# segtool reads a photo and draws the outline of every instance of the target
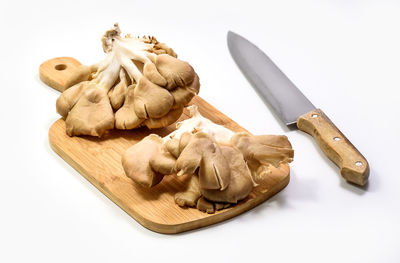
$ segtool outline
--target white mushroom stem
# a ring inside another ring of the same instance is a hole
[[[131,79],[138,83],[140,79],[143,75],[133,61],[133,60],[141,62],[144,64],[148,63],[152,63],[150,52],[148,52],[154,45],[152,44],[144,43],[141,38],[120,38],[120,30],[117,23],[112,30],[107,31],[103,38],[103,48],[108,54],[106,58],[102,61],[93,65],[97,70],[92,77],[92,82],[100,86],[107,91],[113,86],[118,78],[121,68],[125,69]]]
[[[230,145],[231,138],[234,134],[234,132],[220,125],[214,123],[208,119],[204,117],[199,113],[197,105],[192,105],[187,108],[191,118],[185,120],[180,122],[176,124],[177,129],[163,138],[164,143],[172,139],[180,139],[183,133],[188,132],[192,133],[196,132],[201,131],[210,135],[218,144],[223,145]]]
[[[112,57],[110,64],[99,74],[97,78],[93,79],[92,81],[101,87],[105,89],[106,93],[113,86],[117,79],[119,75],[120,69],[120,65],[116,59]]]
[[[96,73],[91,77],[96,78],[100,72],[104,71],[109,65],[110,64],[112,59],[113,59],[113,56],[108,55],[106,58],[99,62],[92,65],[92,67],[98,68],[97,69]]]
[[[149,58],[146,56],[147,50],[153,48],[153,44],[150,44],[144,43],[137,38],[127,38],[123,39],[119,37],[115,39],[114,48],[116,50],[120,50],[122,54],[122,52],[131,59],[139,61],[143,63],[151,62]]]

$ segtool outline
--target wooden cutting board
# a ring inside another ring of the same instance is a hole
[[[185,190],[188,176],[178,177],[174,175],[167,176],[155,187],[148,189],[136,184],[125,175],[121,163],[121,157],[125,150],[152,132],[164,137],[175,129],[175,124],[162,129],[150,130],[143,128],[128,131],[114,130],[101,139],[88,136],[78,137],[69,137],[65,131],[65,122],[60,118],[49,129],[49,141],[52,149],[110,199],[146,228],[161,233],[177,233],[202,227],[226,220],[242,213],[258,205],[283,189],[289,182],[289,165],[283,165],[278,169],[274,169],[271,175],[262,180],[247,198],[231,208],[218,211],[214,214],[206,214],[194,208],[181,208],[174,203],[174,193]],[[68,72],[81,64],[72,58],[64,57],[52,59],[43,63],[40,67],[40,76],[46,83],[61,89],[64,83],[68,83]],[[234,131],[244,131],[246,130],[209,104],[197,95],[190,104],[198,104],[200,113],[205,117]],[[188,113],[186,109],[180,120],[188,119]]]

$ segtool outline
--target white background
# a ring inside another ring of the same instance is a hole
[[[400,178],[398,170],[399,161],[400,47],[400,1],[192,1],[77,1],[0,1],[0,90],[0,139],[0,262],[143,262],[161,261],[166,262],[202,262],[206,261],[239,262],[400,262]],[[47,135],[50,125],[59,118],[55,111],[55,102],[59,93],[40,82],[37,67],[46,60],[58,56],[73,56],[86,65],[104,58],[99,38],[115,21],[119,23],[124,33],[153,35],[175,49],[180,58],[190,62],[201,78],[201,96],[213,105],[254,134],[286,134],[295,148],[295,159],[291,166],[291,182],[281,193],[254,209],[231,220],[198,230],[176,235],[157,234],[144,228],[108,199],[50,149]],[[370,184],[363,189],[349,185],[342,180],[337,167],[328,160],[310,136],[299,131],[289,131],[259,98],[233,62],[226,45],[226,32],[232,30],[246,37],[263,49],[316,106],[320,107],[367,158],[371,167]]]

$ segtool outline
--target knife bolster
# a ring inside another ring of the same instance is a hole
[[[362,186],[367,183],[369,175],[369,165],[367,161],[364,157],[344,135],[324,113],[321,109],[316,109],[299,117],[297,121],[297,125],[299,129],[311,135],[315,139],[322,150],[340,169],[341,175],[349,182]]]

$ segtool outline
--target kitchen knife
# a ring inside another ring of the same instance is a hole
[[[296,124],[299,129],[313,136],[321,148],[325,153],[340,169],[341,174],[347,181],[361,186],[366,184],[369,176],[369,165],[367,161],[363,156],[340,131],[324,113],[321,109],[317,109],[273,62],[265,53],[256,46],[244,38],[237,34],[229,31],[227,36],[228,48],[234,60],[242,72],[251,83],[256,90],[272,107],[284,123],[289,126]]]

